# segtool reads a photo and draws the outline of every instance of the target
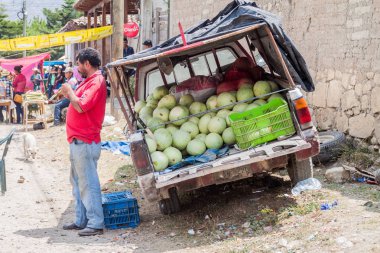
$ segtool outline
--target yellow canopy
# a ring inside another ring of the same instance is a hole
[[[73,31],[69,32],[52,34],[47,34],[35,36],[24,37],[12,39],[0,40],[0,51],[10,51],[33,50],[60,46],[68,44],[79,43],[101,39],[109,36],[113,34],[112,26],[106,26],[102,27],[89,29]]]

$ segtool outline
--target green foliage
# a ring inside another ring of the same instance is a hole
[[[8,20],[8,16],[5,13],[5,9],[0,5],[0,39],[7,39],[16,37],[18,35],[22,34],[22,29],[23,29],[21,21],[12,21]]]
[[[46,22],[47,28],[53,31],[54,32],[56,32],[61,28],[69,21],[73,19],[77,18],[81,16],[81,14],[73,9],[73,7],[72,7],[75,2],[75,0],[64,0],[66,1],[62,4],[61,8],[55,8],[54,10],[50,10],[46,8],[43,9],[43,13],[46,17]]]

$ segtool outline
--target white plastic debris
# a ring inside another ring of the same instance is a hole
[[[321,184],[319,180],[314,178],[309,178],[299,182],[293,187],[291,191],[294,196],[296,196],[300,194],[305,191],[312,190],[317,190],[321,189]]]

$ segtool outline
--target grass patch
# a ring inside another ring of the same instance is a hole
[[[106,183],[103,187],[103,192],[114,192],[127,190],[131,190],[137,188],[138,188],[138,184],[136,178],[135,168],[131,164],[127,164],[117,169],[117,170],[112,181]]]
[[[352,183],[340,184],[334,183],[330,183],[328,184],[324,184],[324,186],[322,187],[332,190],[341,192],[341,194],[349,197],[358,199],[363,200],[369,200],[377,202],[380,202],[380,191],[378,191],[378,187],[373,185],[371,185],[364,183]]]
[[[341,160],[342,160],[360,168],[364,169],[368,169],[370,167],[374,165],[374,163],[380,156],[378,153],[371,150],[369,148],[366,144],[363,144],[353,140],[347,140],[345,144],[342,147],[342,151]]]

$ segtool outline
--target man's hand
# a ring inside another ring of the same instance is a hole
[[[69,94],[74,91],[72,89],[71,87],[72,86],[67,83],[63,83],[61,87],[61,91],[63,95],[67,98],[69,98]]]
[[[62,83],[61,91],[64,96],[70,100],[70,102],[74,108],[77,112],[82,113],[83,111],[80,106],[79,103],[79,99],[75,94],[70,84],[66,83],[64,83],[63,85]]]

